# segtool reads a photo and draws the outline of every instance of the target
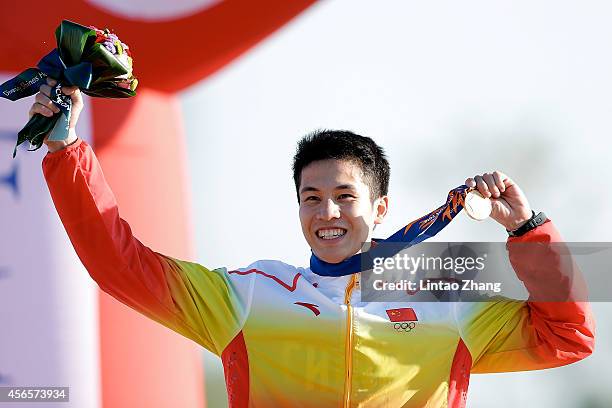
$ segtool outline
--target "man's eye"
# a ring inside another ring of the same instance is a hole
[[[309,196],[305,198],[304,201],[317,201],[318,199],[318,197],[314,196]]]
[[[342,194],[338,196],[339,199],[354,198],[355,198],[355,196],[351,194],[345,193],[346,194]]]

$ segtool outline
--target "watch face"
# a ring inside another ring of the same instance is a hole
[[[530,220],[528,224],[530,224],[530,229],[540,225],[543,224],[546,219],[545,215],[543,213],[539,213]]]

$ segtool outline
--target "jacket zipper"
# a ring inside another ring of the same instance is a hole
[[[345,378],[344,401],[344,408],[350,408],[350,396],[352,384],[352,364],[353,320],[353,312],[351,304],[351,295],[356,283],[356,274],[353,274],[345,290],[345,297],[344,302],[347,307],[347,329],[345,347]]]

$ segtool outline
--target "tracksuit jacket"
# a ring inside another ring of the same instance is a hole
[[[279,261],[261,260],[239,270],[214,269],[154,252],[134,237],[127,222],[121,219],[115,198],[105,179],[96,157],[85,141],[78,140],[75,144],[46,156],[43,161],[43,171],[58,213],[81,261],[102,290],[135,310],[190,339],[219,356],[223,363],[230,407],[464,407],[470,374],[540,369],[565,365],[589,356],[594,346],[594,323],[588,303],[580,301],[559,303],[499,299],[486,302],[443,302],[367,303],[360,300],[360,273],[339,277],[321,276],[306,268],[292,266]],[[516,272],[531,294],[541,289],[543,282],[561,279],[561,265],[554,258],[549,262],[535,262],[524,256],[514,256],[510,246],[509,257]],[[508,242],[557,242],[561,238],[549,220],[544,225]]]

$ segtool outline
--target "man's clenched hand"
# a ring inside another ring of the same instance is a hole
[[[466,179],[465,184],[469,187],[475,188],[485,197],[490,198],[492,207],[491,217],[510,231],[517,229],[528,221],[532,215],[532,211],[525,195],[516,183],[506,175],[498,170],[491,173],[485,173]]]
[[[80,90],[76,87],[61,87],[62,93],[71,97],[72,103],[68,139],[60,141],[48,141],[48,135],[46,135],[43,142],[47,145],[49,152],[57,151],[74,142],[77,138],[75,130],[76,124],[83,107],[83,99]],[[40,114],[44,116],[50,117],[59,112],[59,108],[55,106],[50,98],[52,87],[56,85],[57,81],[47,77],[47,84],[40,87],[39,93],[36,94],[34,103],[29,111],[30,118],[35,114]]]

